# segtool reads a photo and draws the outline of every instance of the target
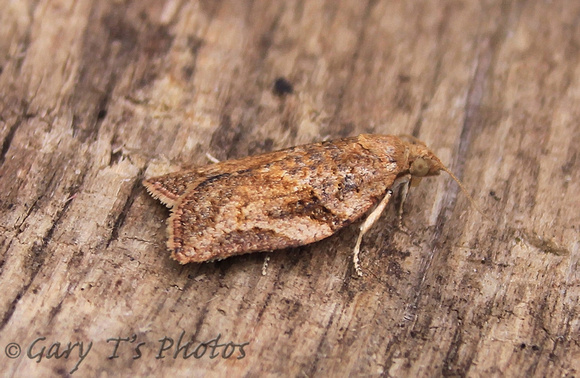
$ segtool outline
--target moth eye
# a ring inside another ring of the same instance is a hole
[[[421,158],[417,158],[412,164],[410,168],[410,171],[411,175],[421,177],[427,175],[429,171],[429,165],[426,159]]]

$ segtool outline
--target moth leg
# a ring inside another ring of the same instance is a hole
[[[359,277],[362,277],[363,273],[359,263],[359,257],[360,247],[362,240],[363,235],[370,229],[379,218],[389,201],[393,193],[392,189],[388,189],[386,194],[378,205],[367,217],[363,223],[360,227],[360,231],[358,237],[353,253],[353,259],[354,267]]]
[[[206,153],[206,158],[211,162],[215,164],[215,163],[219,163],[220,161],[220,160],[216,158],[212,155],[210,153]]]
[[[264,259],[264,260],[262,268],[262,276],[266,276],[267,272],[268,264],[270,260],[271,255],[266,255]]]
[[[403,218],[404,204],[406,200],[411,182],[412,176],[409,174],[398,179],[394,182],[393,187],[401,186],[400,192],[400,203],[398,211],[398,225],[399,229],[406,233],[407,229],[403,224]]]

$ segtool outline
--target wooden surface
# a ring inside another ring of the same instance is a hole
[[[0,1],[0,288],[0,361],[5,375],[69,375],[73,375],[272,376],[576,376],[580,375],[579,236],[580,3],[576,1],[238,1]],[[206,152],[220,159],[239,157],[297,144],[362,133],[413,134],[426,142],[461,179],[490,220],[483,219],[447,175],[426,179],[409,194],[404,219],[409,234],[397,230],[393,205],[363,241],[362,265],[366,276],[355,279],[350,255],[357,235],[356,224],[317,244],[273,253],[267,276],[261,276],[263,254],[251,254],[213,263],[182,266],[171,260],[165,246],[167,209],[146,194],[140,180],[182,166],[207,164]],[[220,336],[218,343],[248,344],[228,358],[213,358],[198,345]],[[68,343],[82,342],[86,358],[79,364],[78,344],[68,358],[54,358]],[[280,97],[271,90],[277,77],[287,78],[295,90]],[[182,346],[191,340],[198,357],[173,356],[182,333]],[[119,345],[115,359],[113,338],[129,338]],[[157,359],[162,344],[169,348]]]

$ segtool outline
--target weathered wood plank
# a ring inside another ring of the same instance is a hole
[[[238,1],[96,2],[86,1],[14,2],[0,0],[0,286],[0,343],[5,373],[19,376],[71,374],[79,360],[77,348],[67,360],[34,356],[45,345],[82,341],[86,355],[75,374],[120,375],[304,375],[481,376],[496,375],[575,376],[580,369],[579,325],[579,145],[580,58],[577,2],[506,1],[466,2],[289,1],[252,2]],[[165,248],[167,210],[146,194],[141,179],[188,165],[207,164],[206,153],[225,159],[361,132],[414,135],[424,140],[461,179],[492,221],[485,221],[448,177],[426,179],[410,193],[404,220],[409,232],[397,231],[394,206],[363,240],[363,279],[354,279],[350,254],[358,232],[355,224],[320,243],[273,253],[267,276],[261,276],[262,254],[253,254],[207,264],[180,266],[171,260]],[[242,359],[238,347],[231,357],[172,357],[183,331],[182,345],[193,339],[190,350],[221,335],[219,343],[246,343]],[[271,89],[277,77],[285,77],[294,87],[294,93],[278,97]],[[12,341],[23,347],[19,358],[7,358]],[[176,343],[156,359],[164,337]],[[113,338],[129,338],[135,342],[120,342],[115,360]],[[141,358],[132,359],[139,342]],[[46,336],[29,351],[33,340]]]

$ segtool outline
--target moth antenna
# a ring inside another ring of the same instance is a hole
[[[479,207],[460,180],[446,167],[442,165],[441,168],[444,171],[457,183],[460,188],[471,204],[486,220],[491,221],[491,220]]]

